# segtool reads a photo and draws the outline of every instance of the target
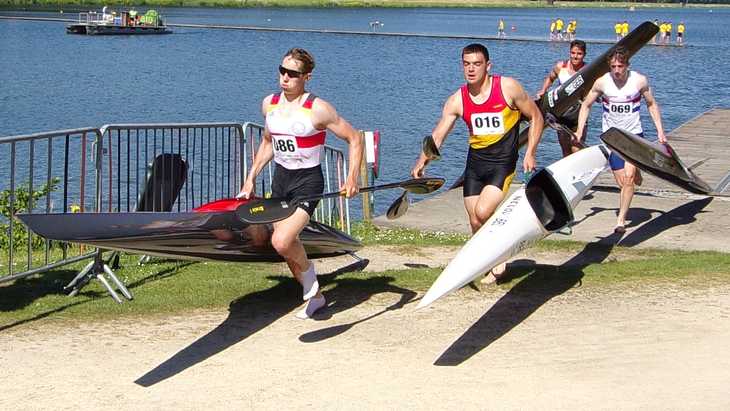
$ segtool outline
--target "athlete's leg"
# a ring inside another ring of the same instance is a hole
[[[472,196],[464,197],[464,205],[468,216],[472,234],[476,233],[481,226],[481,222],[477,219],[475,209],[477,202],[478,204],[479,195],[474,195]]]
[[[558,139],[562,151],[563,157],[565,157],[580,150],[580,147],[574,144],[573,145],[572,136],[562,131],[557,131]]]
[[[496,209],[502,202],[506,194],[501,188],[491,185],[486,185],[483,189],[475,206],[475,212],[477,220],[480,221],[480,226],[484,224],[493,214]],[[502,263],[492,268],[490,272],[494,278],[495,281],[499,279],[499,276],[505,272],[506,268],[506,263]]]
[[[635,187],[637,172],[637,170],[635,166],[629,163],[625,163],[624,169],[614,170],[614,176],[621,189],[620,198],[619,211],[617,217],[617,227],[623,227],[626,223],[626,216],[630,206],[635,191]]]
[[[504,194],[499,187],[488,185],[483,188],[481,193],[477,196],[464,197],[464,202],[467,213],[469,217],[472,233],[476,233],[479,229],[491,216],[504,198]]]
[[[310,215],[304,210],[298,207],[295,212],[289,217],[273,224],[274,228],[271,239],[272,246],[285,260],[294,277],[302,284],[303,288],[304,300],[308,299],[314,296],[321,296],[316,278],[313,264],[309,261],[303,246],[298,236],[309,221]]]

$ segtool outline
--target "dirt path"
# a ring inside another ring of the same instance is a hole
[[[191,315],[79,324],[63,327],[56,322],[38,321],[0,332],[0,408],[5,409],[204,409],[310,409],[440,409],[460,407],[475,409],[730,409],[730,284],[662,283],[597,286],[573,276],[529,276],[520,280],[508,290],[490,286],[479,292],[467,288],[422,311],[414,311],[413,292],[390,286],[373,295],[339,287],[326,292],[330,304],[319,320],[301,321],[292,316],[296,309],[291,301],[276,302],[242,298],[231,303],[230,311],[195,312]],[[376,257],[387,268],[407,263],[438,264],[437,258],[448,260],[451,250],[426,250],[407,255],[385,246],[362,253],[367,257]]]

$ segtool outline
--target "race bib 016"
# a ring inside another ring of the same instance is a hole
[[[502,113],[475,113],[471,115],[471,124],[474,135],[481,135],[504,134],[504,119]]]

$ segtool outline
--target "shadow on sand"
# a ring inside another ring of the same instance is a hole
[[[642,226],[631,232],[620,241],[619,245],[626,247],[634,247],[651,238],[673,227],[677,226],[690,224],[696,220],[696,215],[704,212],[703,209],[713,201],[713,196],[689,202],[660,215]],[[634,209],[629,209],[630,213],[634,212]],[[633,213],[628,216],[633,219]]]
[[[136,384],[148,387],[171,377],[242,341],[286,315],[290,315],[294,309],[301,305],[301,286],[291,276],[270,276],[277,284],[268,289],[245,295],[235,300],[230,304],[228,317],[218,326],[203,336],[136,380]],[[363,263],[357,263],[328,274],[317,276],[321,285],[335,284],[334,288],[324,293],[328,300],[328,306],[315,316],[315,321],[329,318],[334,314],[351,308],[365,301],[375,294],[385,292],[397,292],[402,294],[400,301],[389,308],[400,307],[413,298],[416,293],[392,285],[393,277],[377,277],[365,279],[337,279],[338,274],[362,269]],[[329,329],[319,332],[310,333],[308,337],[303,337],[302,341],[309,342],[316,341],[336,335],[358,323],[373,317],[372,316],[341,328]]]
[[[560,266],[540,265],[531,260],[518,260],[509,264],[510,279],[521,278],[519,282],[504,296],[497,301],[494,305],[435,361],[434,365],[445,366],[456,366],[467,360],[503,336],[522,322],[549,300],[580,284],[586,267],[604,261],[616,244],[632,247],[639,244],[674,226],[689,224],[695,220],[695,215],[701,212],[711,202],[712,197],[690,202],[667,212],[637,208],[629,210],[633,225],[637,225],[644,221],[649,221],[622,239],[620,235],[615,233],[587,244],[581,252]],[[591,215],[608,210],[593,208]],[[651,220],[652,212],[660,212],[659,216]]]

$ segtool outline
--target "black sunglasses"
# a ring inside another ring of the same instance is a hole
[[[305,73],[294,70],[288,69],[280,65],[279,68],[279,73],[282,75],[287,75],[291,78],[298,78],[307,73]]]

